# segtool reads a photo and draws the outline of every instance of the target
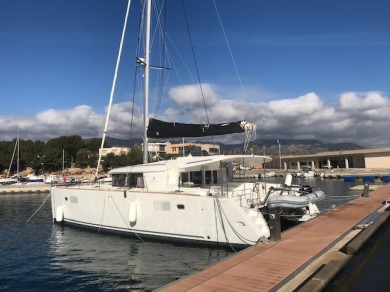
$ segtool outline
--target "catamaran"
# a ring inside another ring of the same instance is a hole
[[[314,203],[321,198],[321,193],[312,192],[308,194],[296,189],[286,187],[283,191],[275,185],[257,182],[234,181],[233,172],[233,165],[237,163],[244,165],[263,165],[271,160],[269,156],[251,155],[230,155],[190,156],[148,163],[148,138],[196,137],[222,135],[234,133],[245,133],[245,146],[256,132],[256,125],[245,120],[216,124],[198,124],[170,123],[148,118],[149,54],[151,0],[146,0],[145,11],[146,30],[145,35],[145,56],[139,59],[144,67],[144,95],[145,101],[144,112],[144,164],[132,165],[110,170],[111,184],[53,186],[51,190],[52,214],[55,222],[68,224],[110,232],[132,235],[142,239],[153,238],[182,242],[217,245],[221,244],[242,247],[265,241],[270,237],[270,229],[263,213],[270,202],[274,208],[279,206],[285,210],[301,210],[301,218],[314,216],[319,212]],[[286,200],[278,202],[271,198],[285,196]],[[108,121],[107,117],[104,133],[106,132]]]

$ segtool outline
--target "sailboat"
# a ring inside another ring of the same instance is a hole
[[[16,140],[11,160],[7,174],[7,177],[3,179],[0,179],[0,185],[7,185],[14,184],[18,183],[20,179],[19,174],[19,163],[20,147],[20,143],[19,134]],[[17,157],[16,168],[17,166],[16,174],[12,175],[14,176],[9,177],[13,163],[15,153],[17,153]]]
[[[243,165],[263,164],[271,161],[271,157],[256,155],[220,155],[179,157],[175,159],[148,163],[148,138],[164,138],[224,135],[234,133],[245,133],[247,142],[256,130],[256,125],[245,120],[218,124],[198,124],[170,123],[148,118],[149,50],[150,33],[147,29],[145,33],[145,56],[142,60],[145,80],[144,135],[144,164],[132,165],[110,170],[111,184],[53,186],[51,190],[52,215],[55,222],[62,223],[104,231],[132,235],[144,240],[149,238],[199,244],[216,245],[224,244],[236,247],[244,247],[265,241],[270,237],[270,228],[262,213],[265,195],[273,193],[270,186],[253,183],[233,181],[233,165],[239,163]],[[146,27],[150,29],[150,19],[151,1],[147,0],[145,12]],[[309,199],[304,207],[311,204]]]

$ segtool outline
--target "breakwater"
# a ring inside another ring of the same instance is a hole
[[[390,169],[354,169],[336,169],[331,172],[324,172],[320,170],[314,170],[317,176],[326,179],[342,179],[347,182],[352,182],[359,179],[365,181],[369,182],[373,182],[376,180],[380,180],[386,183],[390,183]],[[238,171],[234,173],[234,178],[242,179],[245,178],[253,178],[264,177],[264,169],[250,169],[252,170]],[[284,177],[288,173],[292,174],[293,176],[300,172],[299,170],[293,169],[289,170],[279,169],[267,169],[266,172],[269,173],[271,172],[275,174],[276,177]]]
[[[23,184],[19,185],[16,184],[14,185],[1,186],[0,189],[0,194],[11,194],[30,193],[49,193],[50,191],[50,184]]]

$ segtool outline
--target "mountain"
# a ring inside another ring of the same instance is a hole
[[[135,145],[136,144],[142,144],[143,142],[144,141],[140,138],[126,139],[119,139],[107,136],[105,140],[106,144],[111,147],[131,147]]]
[[[256,140],[250,143],[247,152],[255,154],[264,154],[268,155],[279,154],[279,147],[278,140],[280,145],[280,151],[282,155],[297,154],[308,154],[329,151],[352,150],[359,149],[364,148],[356,144],[347,142],[343,143],[326,143],[319,140],[311,139],[283,139],[277,140],[273,139],[263,139],[259,140]],[[221,150],[224,152],[235,153],[239,153],[243,148],[243,144],[237,144],[233,145],[221,145]]]
[[[364,148],[354,143],[343,142],[345,143],[327,143],[314,139],[260,139],[252,142],[249,145],[247,153],[273,155],[277,155],[279,152],[279,145],[277,141],[280,143],[280,151],[282,155],[297,154],[308,154],[329,151],[352,150],[360,149]],[[119,139],[111,137],[106,137],[106,143],[111,147],[131,147],[136,144],[142,144],[143,142],[141,138],[127,139]],[[243,149],[243,143],[239,144],[231,144],[215,143],[221,146],[220,147],[222,153],[230,154],[235,153],[235,154],[242,153]],[[177,140],[170,142],[174,143],[181,143],[181,141]],[[212,143],[203,141],[201,143]]]

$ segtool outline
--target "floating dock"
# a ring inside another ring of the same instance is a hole
[[[282,233],[281,241],[255,245],[244,250],[202,271],[176,281],[160,289],[164,291],[292,291],[296,290],[305,291],[320,291],[331,281],[354,254],[347,251],[352,249],[356,254],[356,249],[364,244],[363,238],[368,236],[363,233],[365,229],[356,229],[356,226],[372,213],[380,209],[384,209],[383,202],[390,198],[390,185],[386,185],[370,193],[368,197],[360,197],[337,208],[322,214],[315,218],[299,225]],[[382,213],[387,216],[383,221],[387,220],[389,212],[387,211]]]

